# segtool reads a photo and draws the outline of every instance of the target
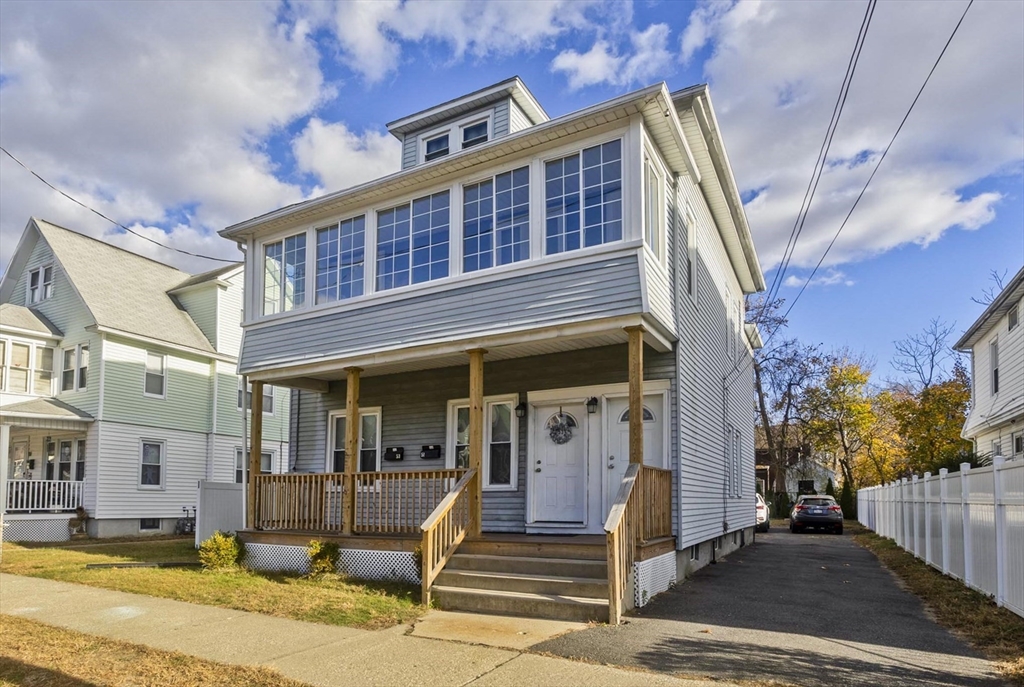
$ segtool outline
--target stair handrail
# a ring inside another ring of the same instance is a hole
[[[636,558],[637,545],[643,526],[640,500],[638,496],[641,490],[636,487],[642,466],[637,463],[631,463],[626,470],[616,497],[612,505],[604,526],[607,539],[607,552],[609,615],[609,623],[615,625],[620,622],[623,609],[623,598],[628,580],[628,575]]]
[[[430,593],[433,582],[464,539],[469,527],[469,487],[477,476],[477,469],[469,469],[435,508],[422,524],[421,565],[422,603],[428,606],[430,602]]]

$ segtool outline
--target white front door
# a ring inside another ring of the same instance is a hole
[[[529,469],[533,469],[533,520],[538,523],[584,523],[586,514],[587,445],[586,418],[587,408],[581,404],[562,405],[554,404],[533,406],[534,455],[530,459]]]
[[[614,397],[606,399],[606,427],[608,439],[605,465],[604,496],[603,511],[606,515],[616,497],[629,462],[629,418],[628,397]],[[664,394],[644,395],[643,410],[643,428],[644,464],[660,468],[666,466],[664,451]]]

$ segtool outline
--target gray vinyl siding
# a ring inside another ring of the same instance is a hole
[[[407,169],[418,165],[418,133],[411,133],[405,135],[402,142],[402,170]]]
[[[532,125],[529,119],[523,110],[516,104],[514,100],[509,99],[509,129],[508,133],[515,133],[524,129],[528,128]]]
[[[650,251],[644,250],[645,268],[645,280],[648,302],[648,310],[669,332],[676,333],[676,323],[671,281],[668,271]]]
[[[218,288],[215,283],[211,282],[199,288],[192,289],[176,296],[177,300],[187,312],[209,341],[216,348],[218,344],[217,309]]]
[[[677,547],[682,548],[754,524],[753,382],[747,346],[741,344],[736,364],[727,359],[726,321],[727,311],[724,296],[727,290],[735,299],[741,291],[701,190],[687,177],[680,177],[675,198],[680,211],[673,216],[673,225],[678,233],[675,248],[677,346],[679,377],[679,523]],[[734,498],[728,492],[729,463],[726,457],[725,425],[729,421],[741,434],[741,469],[742,497]],[[697,255],[694,264],[696,289],[695,298],[687,294],[686,255],[687,239],[682,210],[687,204],[692,209],[697,233]],[[728,375],[728,389],[722,381]]]
[[[183,506],[195,505],[198,480],[205,479],[207,470],[207,434],[108,422],[102,422],[101,430],[98,493],[98,500],[94,518],[140,518],[153,517],[168,518],[181,517]],[[164,489],[143,489],[138,485],[142,439],[165,442],[163,473]]]
[[[330,313],[297,321],[289,320],[247,331],[240,367],[243,372],[272,363],[305,362],[351,356],[382,348],[400,348],[471,333],[482,336],[506,330],[525,330],[643,312],[638,258],[635,251],[613,257],[598,257],[592,262],[567,266],[434,292],[430,292],[400,300]]]
[[[447,446],[447,405],[449,400],[467,398],[469,386],[468,365],[362,379],[360,386],[360,407],[381,407],[382,447],[404,447],[406,459],[401,462],[382,462],[382,470],[411,470],[444,468],[445,459],[424,461],[419,458],[421,445],[442,444],[446,456],[452,448]],[[527,392],[568,387],[627,382],[627,346],[617,345],[576,351],[485,363],[484,390],[486,396],[518,394],[523,401]],[[327,465],[328,411],[343,409],[345,404],[345,382],[334,382],[326,395],[294,390],[291,443],[295,470],[302,472],[323,472]],[[528,422],[518,421],[518,491],[483,491],[483,527],[489,531],[525,531],[525,499],[528,434]],[[672,353],[658,354],[648,348],[645,352],[645,379],[671,379],[674,374],[674,358]],[[671,445],[675,445],[676,432],[673,423]],[[676,396],[673,384],[669,398]]]
[[[507,136],[510,132],[510,99],[504,99],[495,103],[494,108],[493,127],[492,138],[495,139]]]
[[[57,398],[96,417],[99,413],[100,336],[85,330],[86,326],[96,324],[68,278],[66,273],[54,256],[46,241],[40,236],[37,240],[23,271],[19,277],[11,298],[12,302],[27,305],[27,284],[30,271],[44,265],[52,264],[54,268],[52,297],[31,306],[54,324],[65,335],[54,355],[54,388]],[[60,392],[60,375],[64,348],[72,348],[80,344],[87,344],[90,350],[90,362],[85,390]]]

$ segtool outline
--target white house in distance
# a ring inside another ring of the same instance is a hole
[[[954,349],[971,355],[972,375],[972,391],[971,408],[962,433],[963,438],[973,442],[975,452],[980,455],[1001,456],[1007,459],[1024,459],[1024,328],[1021,323],[1024,295],[1024,268],[1021,268],[956,344]]]
[[[336,540],[347,572],[413,578],[444,608],[617,621],[623,607],[642,602],[691,569],[752,539],[755,509],[751,350],[757,331],[744,325],[743,296],[765,287],[706,85],[671,93],[663,82],[552,120],[517,77],[399,119],[388,128],[403,143],[401,172],[242,222],[220,233],[246,245],[246,309],[240,371],[254,383],[293,387],[292,463],[305,476],[259,476],[254,480],[248,526],[241,534],[253,559],[266,567],[294,565],[310,537]]]
[[[196,276],[39,219],[30,219],[0,283],[0,472],[5,488],[4,540],[67,540],[69,513],[81,504],[91,517],[90,535],[102,537],[171,532],[186,507],[195,507],[198,480],[239,481],[243,427],[240,381],[235,369],[241,337],[242,266],[234,263]],[[289,394],[265,388],[262,471],[287,471]]]

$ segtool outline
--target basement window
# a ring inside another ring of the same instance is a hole
[[[152,531],[160,529],[160,518],[142,518],[139,522],[139,531]]]

